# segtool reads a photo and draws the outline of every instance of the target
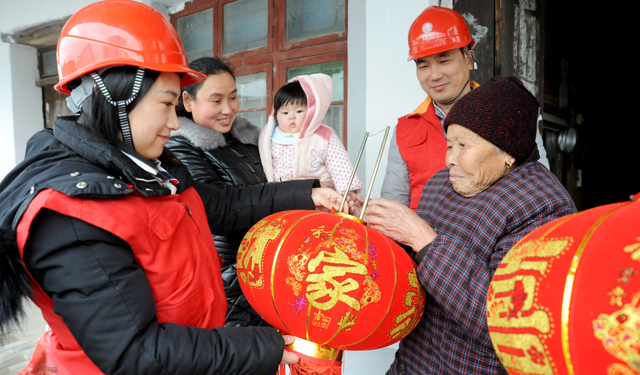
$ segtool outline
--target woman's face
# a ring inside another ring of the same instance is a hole
[[[134,147],[137,152],[148,159],[153,159],[159,157],[168,141],[171,131],[179,129],[179,124],[175,109],[180,95],[180,79],[177,74],[162,72],[146,94],[128,114]]]
[[[508,173],[507,163],[512,163],[516,160],[505,152],[497,149],[494,145],[470,130],[462,126],[453,124],[447,128],[447,143],[446,164],[450,171],[450,180],[455,191],[459,194],[466,197],[472,197],[485,190],[495,182]]]
[[[195,98],[191,97],[187,92],[183,92],[183,98],[185,109],[192,114],[194,122],[202,126],[212,129],[221,133],[226,133],[230,131],[239,109],[239,104],[235,80],[228,72],[223,72],[218,74],[209,75],[196,94]]]

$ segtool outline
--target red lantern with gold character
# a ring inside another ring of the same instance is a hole
[[[301,357],[301,366],[315,366],[318,373],[340,373],[342,349],[363,350],[382,348],[402,339],[416,326],[424,310],[425,293],[418,281],[414,262],[404,250],[387,237],[367,227],[357,218],[345,214],[295,210],[273,214],[256,223],[245,236],[239,249],[237,260],[237,271],[243,292],[256,311],[269,323],[282,332],[296,336],[296,341],[288,348]]]
[[[502,363],[511,374],[596,374],[617,375],[640,374],[640,200],[636,200],[598,207],[548,223],[527,236],[508,252],[494,275],[487,298],[487,319],[493,345]]]

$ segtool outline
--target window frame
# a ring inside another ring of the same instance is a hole
[[[348,58],[347,43],[349,18],[348,9],[348,0],[345,0],[345,30],[324,35],[286,42],[286,0],[268,0],[268,37],[267,46],[259,47],[248,50],[222,54],[224,31],[224,5],[240,0],[195,0],[185,4],[184,9],[171,15],[171,24],[176,27],[178,18],[213,7],[214,31],[214,38],[213,55],[218,56],[228,61],[234,67],[237,76],[262,71],[267,71],[267,100],[266,119],[271,113],[273,97],[276,91],[286,83],[286,68],[343,60],[344,66],[344,94],[343,101],[330,104],[343,104],[343,142],[346,148],[348,136],[347,116],[348,110]]]
[[[346,148],[348,136],[346,118],[347,120],[347,104],[348,100],[347,95],[348,88],[346,70],[347,72],[347,51],[333,53],[281,61],[280,67],[276,72],[274,79],[274,86],[278,88],[284,86],[287,82],[287,69],[297,67],[332,62],[339,61],[343,61],[344,87],[343,99],[340,101],[332,101],[329,105],[343,105],[343,127],[342,132],[343,136],[342,140]]]
[[[340,32],[336,32],[320,36],[294,40],[295,41],[286,42],[286,22],[278,22],[277,26],[278,30],[278,40],[280,43],[279,47],[284,51],[301,48],[341,41],[347,41],[348,25],[348,0],[345,0],[345,30]],[[286,21],[286,0],[281,0],[278,7],[275,8],[276,20],[282,20]]]
[[[268,95],[268,93],[273,91],[273,73],[272,64],[268,63],[264,64],[250,66],[235,68],[234,71],[236,77],[245,75],[262,72],[266,72],[267,93],[266,104],[265,113],[266,111],[266,120],[268,121],[272,106],[272,102],[273,98],[272,95]],[[246,111],[239,110],[238,113],[256,112],[262,109],[255,109],[253,110],[244,110]],[[264,124],[253,124],[262,129],[266,123]]]

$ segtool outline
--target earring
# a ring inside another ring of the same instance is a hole
[[[511,162],[506,162],[507,168],[510,169],[512,168],[513,164],[513,162],[509,163]]]

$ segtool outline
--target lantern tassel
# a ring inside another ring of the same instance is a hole
[[[343,374],[343,361],[336,360],[342,352],[344,348],[342,345],[336,352],[335,357],[331,360],[325,360],[312,357],[306,355],[298,352],[294,353],[300,358],[298,364],[289,364],[289,375],[339,375]],[[286,375],[286,370],[285,365],[280,365],[277,375]]]

